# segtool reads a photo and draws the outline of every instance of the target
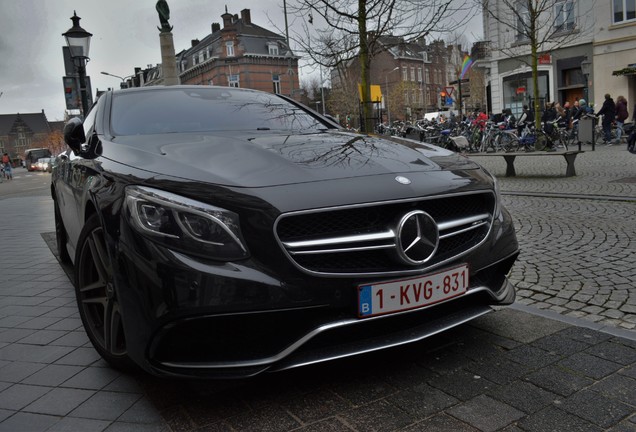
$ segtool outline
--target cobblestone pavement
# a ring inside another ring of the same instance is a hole
[[[510,278],[519,286],[519,302],[420,343],[402,348],[245,380],[227,381],[190,381],[155,379],[144,374],[126,375],[108,367],[91,347],[78,317],[73,287],[41,235],[53,231],[52,202],[48,196],[14,197],[0,199],[0,218],[3,222],[3,244],[0,254],[0,431],[103,431],[112,432],[293,431],[312,432],[425,431],[446,432],[507,431],[636,431],[636,331],[628,329],[633,322],[634,274],[629,258],[634,255],[634,203],[624,199],[635,196],[635,157],[617,148],[601,148],[578,156],[576,178],[564,178],[565,164],[559,157],[523,158],[517,168],[520,178],[505,179],[505,164],[497,158],[483,158],[486,166],[499,176],[505,204],[514,216],[523,250]]]
[[[566,161],[558,155],[551,157],[520,157],[514,162],[518,177],[506,178],[504,158],[471,156],[498,177],[504,197],[503,202],[513,215],[522,252],[510,275],[518,290],[518,302],[572,317],[583,318],[603,326],[612,326],[631,330],[636,329],[636,267],[633,263],[636,256],[636,157],[628,152],[624,146],[596,146],[593,152],[588,144],[576,160],[577,177],[563,177]]]

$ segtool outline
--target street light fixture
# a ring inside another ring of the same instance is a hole
[[[124,89],[129,87],[128,84],[127,79],[131,78],[135,75],[131,75],[124,77],[123,77],[106,72],[102,71],[101,74],[114,77],[122,80],[122,83],[120,84],[120,88]]]
[[[386,106],[388,122],[388,126],[391,127],[391,118],[389,106],[389,95],[388,76],[389,74],[399,69],[399,66],[396,66],[395,68],[385,74],[385,80],[386,100]]]
[[[65,38],[72,59],[79,75],[81,100],[82,104],[82,111],[85,116],[88,111],[88,99],[86,89],[86,63],[90,60],[89,56],[90,42],[92,34],[83,29],[79,24],[81,18],[77,16],[74,10],[74,16],[70,18],[74,25],[66,32],[62,34]]]
[[[582,74],[584,75],[585,82],[584,91],[584,96],[585,100],[589,102],[589,96],[588,92],[589,86],[589,76],[591,72],[592,64],[592,62],[586,57],[584,61],[582,61],[580,65]]]

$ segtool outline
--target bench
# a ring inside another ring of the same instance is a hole
[[[577,149],[572,151],[548,152],[543,151],[523,152],[499,153],[475,153],[470,156],[483,157],[503,156],[507,164],[506,173],[506,177],[514,177],[516,174],[514,163],[517,157],[540,156],[563,156],[565,159],[567,164],[565,176],[568,177],[576,175],[575,168],[575,160],[578,154],[585,152]]]

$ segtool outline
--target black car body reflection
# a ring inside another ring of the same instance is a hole
[[[94,346],[109,363],[122,369],[136,364],[153,374],[181,376],[249,376],[378,350],[417,341],[489,312],[492,305],[511,304],[516,293],[506,277],[519,251],[510,216],[500,203],[495,178],[472,161],[446,150],[404,139],[388,139],[345,132],[329,120],[283,97],[249,90],[198,86],[176,86],[110,91],[101,96],[83,123],[72,119],[65,128],[65,139],[71,149],[57,160],[52,179],[59,256],[74,265],[76,290],[81,319]]]

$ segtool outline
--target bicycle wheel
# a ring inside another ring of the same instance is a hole
[[[564,151],[568,151],[569,147],[573,144],[573,139],[572,135],[570,131],[566,129],[564,129],[560,131],[561,137],[561,142],[564,147]]]
[[[502,149],[506,152],[511,152],[515,150],[518,146],[518,142],[519,140],[517,136],[511,133],[502,133],[499,139],[499,143]]]
[[[540,130],[535,132],[536,138],[534,148],[539,151],[544,151],[550,148],[552,141],[550,138],[544,131]]]

